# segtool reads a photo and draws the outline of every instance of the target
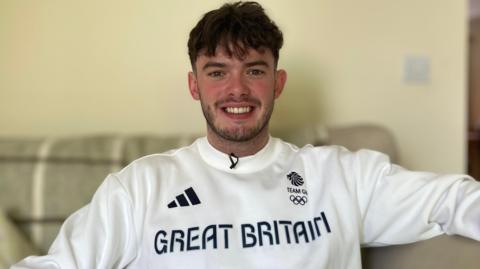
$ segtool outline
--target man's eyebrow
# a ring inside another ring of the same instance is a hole
[[[226,64],[218,62],[208,61],[210,62],[207,62],[204,66],[203,64],[202,70],[204,70],[208,68],[213,67],[222,68],[226,66]]]
[[[212,67],[223,68],[227,66],[225,63],[217,62],[213,61],[209,61],[203,65],[202,70],[205,70]],[[262,66],[269,67],[269,65],[266,61],[262,60],[256,60],[258,61],[254,61],[245,63],[246,68],[247,67],[258,66]]]
[[[262,66],[269,67],[269,64],[267,62],[262,60],[257,60],[259,61],[254,61],[246,63],[245,65],[246,67],[250,67],[259,65]]]

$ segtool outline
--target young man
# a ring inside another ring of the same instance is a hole
[[[305,147],[301,149],[269,136],[268,125],[276,98],[281,95],[286,79],[286,71],[276,69],[283,35],[257,3],[247,2],[225,5],[206,14],[191,32],[188,47],[193,70],[188,75],[189,90],[193,98],[200,101],[207,124],[207,135],[188,147],[139,159],[117,173],[109,176],[96,193],[91,203],[71,216],[65,223],[47,256],[27,258],[12,268],[271,268],[361,268],[360,245],[383,245],[407,243],[429,238],[443,233],[458,234],[480,240],[480,184],[465,176],[440,176],[430,173],[410,172],[389,163],[388,158],[378,152],[364,151],[353,153],[337,147]]]

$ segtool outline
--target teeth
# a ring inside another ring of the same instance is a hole
[[[226,110],[226,112],[234,114],[241,114],[250,112],[251,108],[252,107],[228,107],[224,110]]]

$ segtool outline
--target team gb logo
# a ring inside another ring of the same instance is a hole
[[[297,186],[302,186],[304,184],[304,180],[303,179],[300,175],[295,172],[292,172],[288,174],[287,177],[291,183],[293,185],[299,187]]]

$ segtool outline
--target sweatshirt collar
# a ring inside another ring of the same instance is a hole
[[[280,149],[278,139],[270,136],[266,145],[259,151],[253,155],[251,155],[239,158],[237,165],[232,169],[230,169],[231,163],[229,158],[229,154],[224,153],[216,149],[209,143],[207,138],[205,137],[198,139],[196,143],[201,157],[207,164],[217,169],[232,173],[249,173],[261,170],[273,162]]]

